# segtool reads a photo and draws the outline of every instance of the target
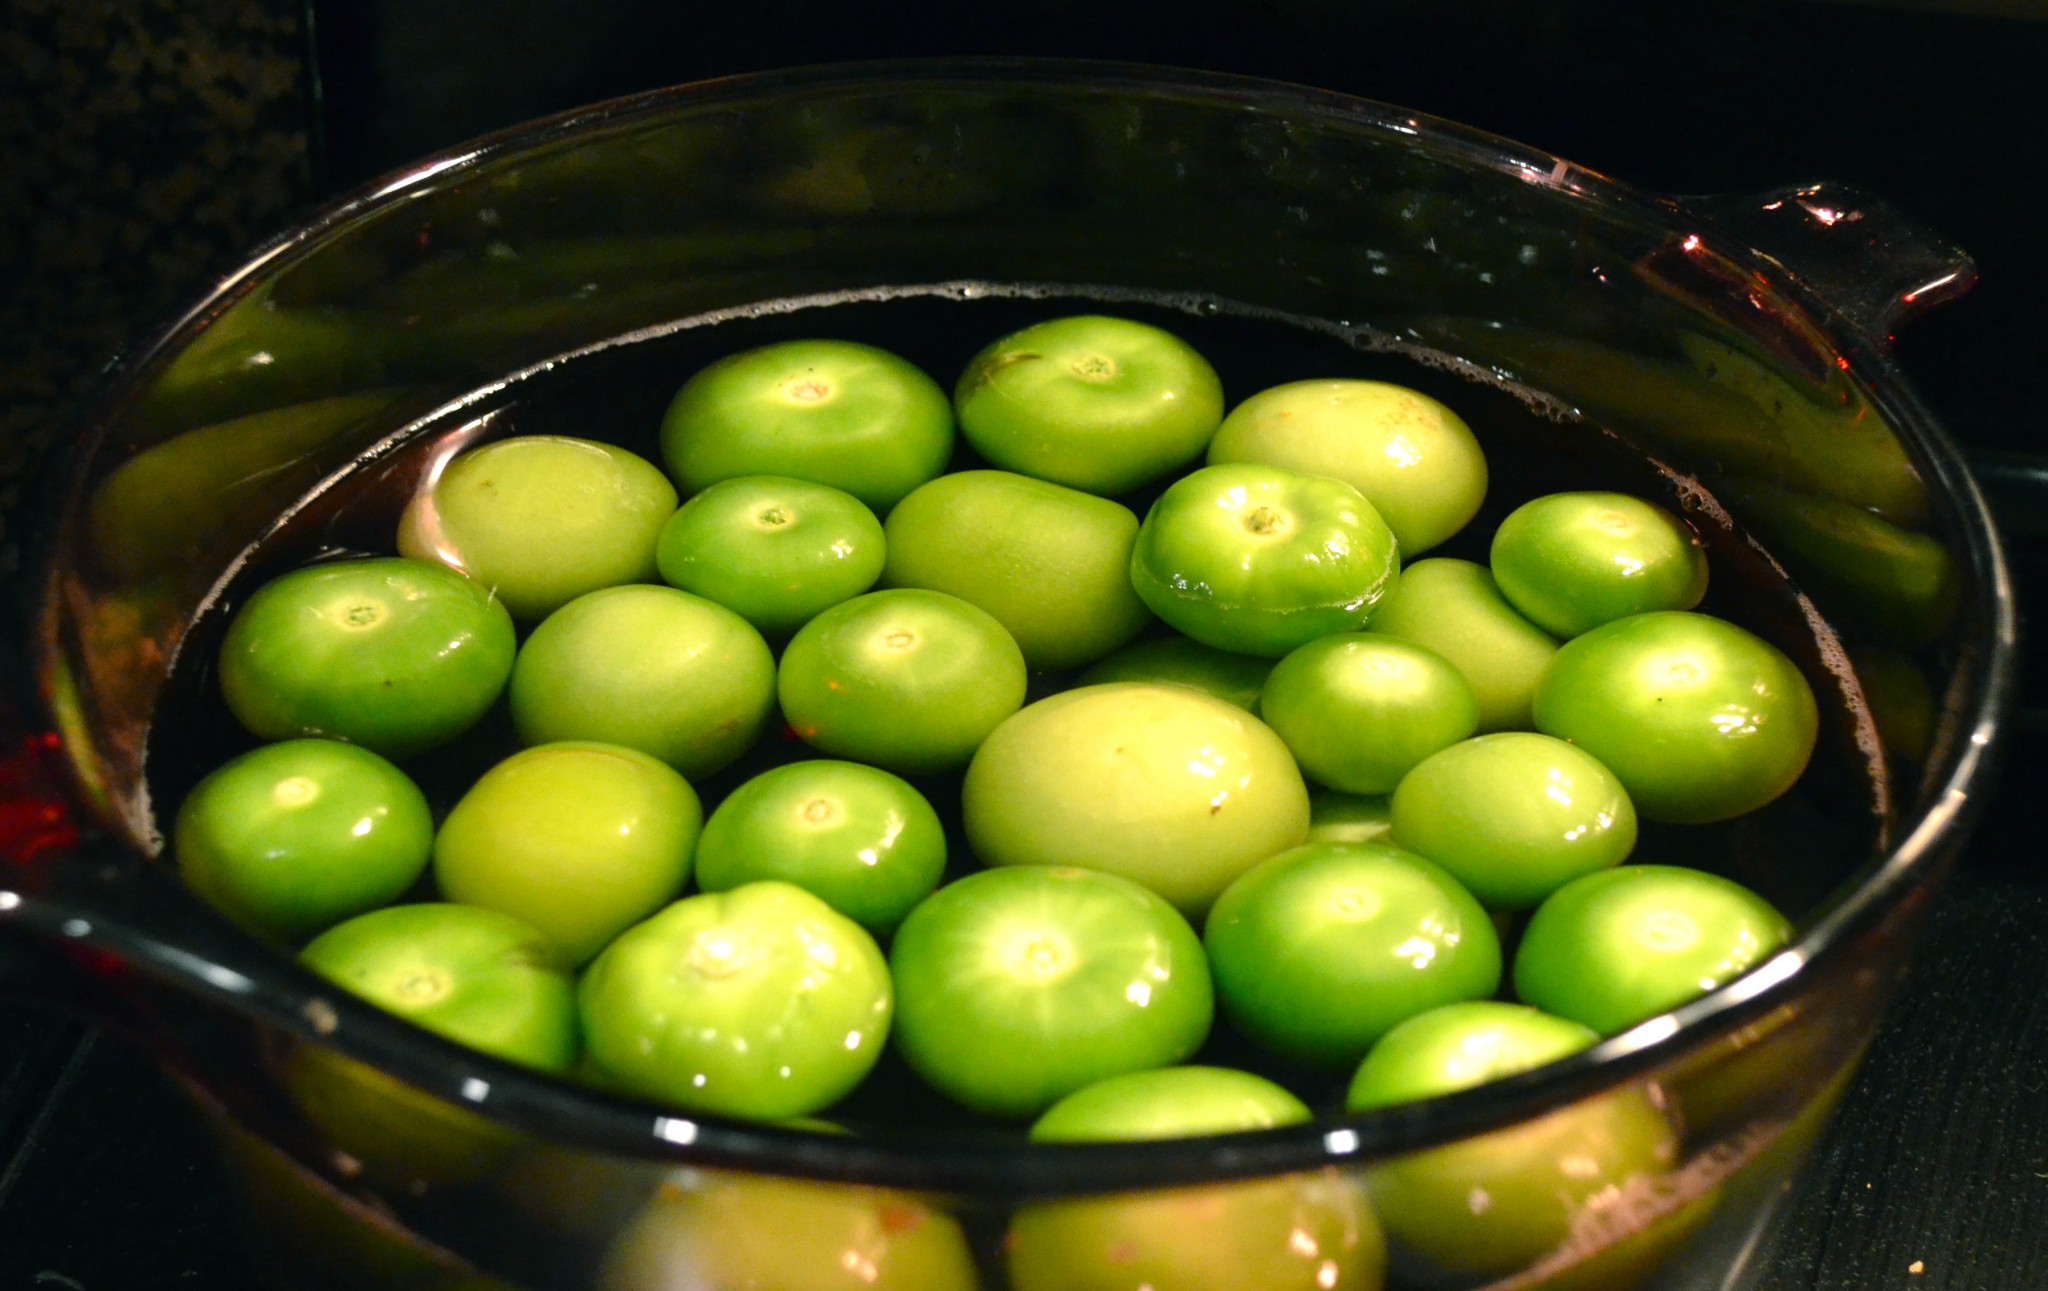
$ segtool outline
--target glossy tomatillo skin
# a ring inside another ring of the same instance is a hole
[[[1818,736],[1818,709],[1811,687],[1793,662],[1768,642],[1725,620],[1697,613],[1670,611],[1636,615],[1604,625],[1566,643],[1544,674],[1533,700],[1536,729],[1584,747],[1616,773],[1644,818],[1673,823],[1703,823],[1727,819],[1761,807],[1790,788],[1807,766]]]
[[[1455,534],[1474,516],[1485,496],[1489,476],[1482,450],[1461,417],[1438,401],[1419,392],[1386,382],[1341,379],[1300,381],[1271,388],[1251,396],[1232,410],[1209,445],[1207,463],[1256,462],[1345,481],[1369,500],[1398,538],[1403,555],[1410,560]]]
[[[424,871],[432,845],[433,821],[425,798],[404,772],[366,749],[336,741],[296,740],[262,746],[213,771],[192,790],[178,812],[173,848],[181,876],[193,890],[243,928],[279,941],[297,941],[345,919],[398,900]]]
[[[568,964],[590,960],[615,934],[667,904],[685,883],[702,819],[700,802],[691,786],[669,766],[635,749],[588,742],[562,742],[522,750],[487,771],[449,813],[435,839],[433,864],[437,885],[449,899],[514,914],[546,934]]]
[[[1121,875],[1159,894],[1189,916],[1197,918],[1232,880],[1260,861],[1303,840],[1308,826],[1307,790],[1284,744],[1263,723],[1237,707],[1185,687],[1138,683],[1116,683],[1063,692],[1024,708],[989,735],[970,766],[962,788],[962,816],[971,848],[988,865],[1071,865]]]
[[[1430,1276],[1499,1277],[1520,1271],[1563,1245],[1583,1211],[1617,1204],[1616,1191],[1670,1169],[1677,1160],[1678,1136],[1662,1110],[1661,1091],[1648,1087],[1617,1090],[1523,1124],[1398,1159],[1372,1170],[1367,1178],[1388,1233],[1410,1265]],[[1380,1039],[1355,1074],[1346,1099],[1347,1110],[1359,1111],[1434,1097],[1542,1066],[1587,1048],[1600,1038],[1591,1028],[1520,1005],[1488,1000],[1447,1005],[1408,1019]],[[1564,1281],[1560,1285],[1600,1287],[1607,1283]]]
[[[1243,1034],[1293,1062],[1336,1070],[1352,1069],[1380,1037],[1399,1022],[1439,1005],[1490,996],[1500,980],[1501,950],[1493,925],[1477,902],[1439,867],[1398,847],[1375,843],[1306,845],[1273,857],[1241,877],[1218,899],[1206,922],[1204,936],[1224,1013]]]
[[[510,708],[521,737],[529,745],[574,739],[621,745],[656,756],[688,778],[700,778],[727,766],[755,743],[774,705],[776,664],[760,634],[739,615],[710,601],[667,586],[632,585],[593,591],[563,606],[533,630],[519,652],[509,687]]]
[[[1407,1019],[1377,1041],[1355,1073],[1346,1097],[1346,1110],[1358,1111],[1428,1098],[1471,1087],[1552,1062],[1595,1044],[1600,1038],[1590,1027],[1522,1005],[1492,1000],[1476,1000],[1445,1005]]]
[[[1479,708],[1479,733],[1530,728],[1532,703],[1538,683],[1558,647],[1555,640],[1517,613],[1502,596],[1486,568],[1465,560],[1437,557],[1413,563],[1403,571],[1400,583],[1380,605],[1371,620],[1371,630],[1428,648],[1456,665],[1473,689]]]
[[[948,1097],[986,1114],[1016,1118],[1033,1117],[1064,1096],[1109,1076],[1182,1062],[1206,1039],[1213,1014],[1212,986],[1200,942],[1185,920],[1159,897],[1122,878],[1075,868],[1028,866],[978,872],[947,886],[915,908],[896,933],[889,960],[900,993],[896,1043],[911,1067]]]
[[[961,432],[982,455],[997,466],[1095,494],[1118,495],[1162,477],[1199,456],[1224,415],[1220,379],[1201,355],[1167,331],[1125,319],[1090,315],[1048,320],[999,339],[971,359],[955,390]]]
[[[1026,663],[1013,638],[992,615],[956,597],[924,589],[891,589],[862,595],[825,611],[799,631],[785,650],[777,673],[777,692],[785,717],[800,738],[826,753],[908,774],[938,773],[964,766],[990,732],[1021,707],[1027,686]]]
[[[904,916],[939,884],[946,862],[945,831],[933,807],[913,786],[884,770],[855,763],[820,759],[777,767],[750,779],[728,795],[707,820],[695,852],[696,881],[704,891],[718,892],[763,879],[780,879],[806,889],[878,936],[891,932]]]
[[[1379,1291],[1385,1252],[1370,1214],[1350,1179],[1330,1170],[1254,1181],[1033,1204],[1017,1211],[1006,1245],[1014,1284],[1019,1288],[1112,1288],[1133,1291],[1142,1286],[1190,1288],[1350,1288]],[[1091,1084],[1056,1103],[1032,1126],[1031,1137],[1038,1142],[1117,1142],[1251,1131],[1308,1122],[1312,1111],[1282,1087],[1248,1072],[1186,1065],[1131,1073]]]
[[[1561,638],[1569,638],[1616,619],[1654,610],[1691,610],[1705,596],[1709,564],[1700,541],[1675,514],[1634,496],[1607,491],[1550,494],[1523,504],[1502,521],[1492,540],[1489,566],[1504,597],[1536,625]]]
[[[440,565],[405,559],[377,558],[322,563],[295,570],[261,587],[236,614],[218,656],[221,690],[231,710],[247,729],[267,740],[324,735],[364,746],[388,758],[404,758],[449,741],[473,725],[504,689],[515,651],[513,622],[486,587]]]
[[[964,471],[945,475],[918,488],[891,510],[886,524],[887,554],[882,580],[886,586],[926,588],[954,595],[990,613],[1011,633],[1032,669],[1066,669],[1088,664],[1133,639],[1153,619],[1128,582],[1130,551],[1140,525],[1135,514],[1113,501],[1009,471]]]
[[[578,1051],[573,986],[549,942],[523,921],[495,911],[448,903],[393,906],[364,914],[328,930],[301,951],[301,961],[326,979],[398,1016],[479,1051],[546,1071],[563,1072],[575,1063]]]
[[[1041,1142],[1104,1142],[1177,1138],[1255,1130],[1304,1123],[1314,1118],[1309,1108],[1284,1087],[1247,1072],[1208,1066],[1176,1066],[1129,1073],[1096,1082],[1062,1098],[1031,1126],[1031,1139]]]
[[[870,935],[815,897],[787,883],[769,881],[683,899],[619,936],[588,969],[578,990],[586,1044],[595,1063],[621,1088],[682,1109],[765,1120],[804,1116],[830,1106],[859,1083],[879,1057],[890,1028],[894,997],[887,963]]]
[[[1223,650],[1277,657],[1322,635],[1361,628],[1398,581],[1400,570],[1394,535],[1366,500],[1347,484],[1261,465],[1208,466],[1176,481],[1149,510],[1132,552],[1131,580],[1140,597],[1162,620],[1196,640]]]
[[[1574,878],[1623,863],[1637,840],[1637,815],[1618,778],[1579,746],[1532,732],[1501,732],[1452,745],[1419,763],[1400,783],[1391,800],[1393,830],[1403,846],[1434,861],[1455,876],[1489,910],[1529,910]]]
[[[680,389],[664,415],[661,433],[663,463],[687,495],[724,480],[751,475],[789,476],[841,489],[881,512],[945,469],[953,444],[953,413],[943,390],[909,362],[875,347],[838,340],[799,340],[768,345],[723,358],[694,375]]]
[[[1792,926],[1770,903],[1733,881],[1702,871],[1663,865],[1634,865],[1587,875],[1561,888],[1543,903],[1529,923],[1515,957],[1514,981],[1517,997],[1547,1012],[1578,1021],[1607,1036],[1682,1005],[1732,981],[1766,960],[1790,940]]]
[[[492,591],[516,619],[535,622],[579,595],[604,587],[654,579],[656,537],[678,504],[675,488],[652,463],[616,446],[562,436],[523,436],[492,442],[455,457],[409,504],[399,526],[398,547],[406,557],[441,563],[467,574]]]
[[[885,541],[881,524],[865,504],[841,490],[785,476],[744,476],[721,481],[688,500],[665,525],[657,541],[656,562],[663,581],[734,611],[767,637],[786,637],[823,610],[870,589],[883,569]]]
[[[1383,1291],[1387,1253],[1381,1230],[1357,1181],[1335,1169],[1267,1178],[1032,1204],[1019,1209],[1004,1242],[1007,1268],[1014,1291],[1141,1291],[1145,1288],[1208,1291]]]
[[[1355,794],[1388,794],[1417,763],[1471,735],[1478,722],[1477,700],[1461,672],[1447,660],[1424,647],[1379,633],[1343,633],[1319,638],[1292,651],[1274,667],[1261,694],[1259,712],[1288,745],[1306,777],[1327,787]]]

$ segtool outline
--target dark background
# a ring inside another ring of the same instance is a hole
[[[1700,0],[1684,6],[1587,0],[1513,6],[1469,0],[1255,0],[1234,4],[1040,0],[1020,5],[755,0],[728,6],[642,0],[146,0],[9,0],[0,11],[0,565],[20,561],[19,505],[34,492],[29,463],[73,424],[106,359],[315,202],[401,162],[484,131],[619,93],[747,70],[878,57],[986,52],[1117,58],[1264,75],[1360,94],[1471,123],[1661,192],[1744,192],[1820,177],[1867,187],[1976,254],[1984,279],[1974,296],[1914,326],[1900,341],[1900,363],[1949,429],[1975,452],[2048,452],[2047,252],[2040,227],[2048,159],[2048,0],[1909,8],[1815,0]],[[2006,788],[1935,914],[1929,947],[1766,1260],[1770,1291],[2039,1291],[2048,1281],[2048,896],[2030,811],[2048,742],[2037,722],[2015,740]],[[250,1278],[204,1140],[176,1093],[135,1056],[73,1024],[0,1002],[0,1288],[244,1286]],[[2039,561],[2040,510],[2014,507],[2022,558]]]

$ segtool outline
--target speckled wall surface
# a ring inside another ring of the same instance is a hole
[[[286,218],[310,194],[306,57],[300,8],[290,0],[9,0],[0,7],[0,576],[13,572],[22,557],[22,516],[42,450],[74,427],[111,354],[157,325]],[[44,1100],[84,1051],[76,1024],[12,1003],[0,1004],[0,1198],[8,1194],[17,1148],[45,1122]],[[11,638],[0,647],[0,667],[13,652],[12,604],[0,618]],[[145,1131],[129,1141],[160,1138]]]
[[[0,560],[18,562],[24,472],[44,447],[75,423],[109,355],[157,325],[304,203],[310,192],[306,42],[300,5],[291,0],[9,0],[0,15],[0,228]]]

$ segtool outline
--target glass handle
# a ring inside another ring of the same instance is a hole
[[[1670,199],[1681,216],[1692,216],[1727,231],[1777,263],[1878,344],[1888,350],[1901,327],[1928,310],[1961,297],[1976,283],[1978,272],[1970,255],[1886,202],[1845,184],[1818,182],[1753,194],[1685,197]]]

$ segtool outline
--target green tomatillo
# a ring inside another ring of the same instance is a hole
[[[1708,562],[1698,537],[1672,512],[1630,495],[1607,491],[1549,494],[1522,505],[1501,522],[1492,541],[1489,565],[1502,594],[1532,623],[1561,638],[1569,638],[1616,619],[1653,610],[1690,610],[1702,600],[1708,583]]]
[[[1818,710],[1813,691],[1793,660],[1761,638],[1720,618],[1680,610],[1631,615],[1585,633],[1560,648],[1533,695],[1533,717],[1537,730],[1575,743],[1601,760],[1623,782],[1641,815],[1651,820],[1687,824],[1723,820],[1759,808],[1788,790],[1804,771],[1818,738]]]
[[[886,524],[887,554],[882,580],[888,586],[926,588],[954,595],[990,613],[1012,634],[1031,669],[1064,669],[1086,665],[1131,640],[1153,619],[1128,582],[1129,555],[1140,524],[1135,514],[1117,502],[1015,473],[1000,471],[963,471],[945,475],[918,488],[891,510]]]
[[[433,864],[437,884],[449,899],[517,915],[547,935],[569,964],[584,964],[618,932],[665,905],[684,885],[703,817],[693,788],[669,766],[638,750],[590,741],[545,744],[516,753],[488,770],[452,809],[435,838]]]
[[[952,412],[944,391],[910,362],[876,347],[840,340],[798,340],[767,345],[723,358],[689,378],[670,403],[661,424],[662,459],[687,495],[739,476],[770,475],[794,477],[842,490],[883,512],[920,484],[941,474],[951,454],[954,434]]]
[[[1501,952],[1496,932],[1483,909],[1448,873],[1420,857],[1381,842],[1306,845],[1275,856],[1242,876],[1218,899],[1205,924],[1205,939],[1225,1015],[1243,1034],[1292,1062],[1336,1070],[1349,1070],[1395,1024],[1438,1005],[1490,996],[1500,982]]]
[[[670,587],[637,584],[593,591],[561,607],[534,629],[519,652],[510,683],[508,700],[521,738],[530,744],[570,740],[597,741],[636,749],[657,757],[692,779],[712,774],[741,756],[761,733],[774,703],[776,663],[761,635],[743,617],[713,602]]]
[[[270,741],[321,734],[361,745],[387,757],[404,758],[447,742],[472,726],[505,688],[516,648],[512,620],[486,586],[443,566],[414,560],[375,558],[312,564],[262,586],[234,616],[220,650],[220,690],[234,714],[252,732]]]
[[[785,638],[825,609],[870,589],[884,565],[884,533],[873,512],[852,495],[827,486],[783,476],[755,475],[722,480],[685,502],[660,532],[655,554],[663,581],[734,611],[767,637]]]
[[[1160,328],[1122,318],[1088,315],[1056,319],[1028,327],[996,341],[970,360],[954,396],[962,433],[983,456],[998,466],[1094,494],[1121,494],[1162,477],[1200,455],[1223,416],[1223,393],[1216,371],[1192,347]]]
[[[292,740],[257,748],[209,774],[185,799],[177,818],[173,847],[181,876],[192,889],[242,927],[279,941],[294,941],[400,898],[426,868],[434,828],[425,796],[401,770],[365,749],[329,740]]]
[[[1063,692],[1026,707],[994,730],[972,761],[961,790],[962,817],[971,848],[986,865],[1072,865],[1117,874],[1154,890],[1190,917],[1199,917],[1233,879],[1268,856],[1302,842],[1308,826],[1307,790],[1283,742],[1262,722],[1234,705],[1179,685],[1114,683]]]
[[[1207,1037],[1213,1014],[1212,986],[1200,941],[1185,920],[1160,898],[1126,879],[1085,870],[1030,865],[978,872],[945,887],[914,909],[896,933],[889,959],[899,993],[897,1044],[913,1070],[948,1097],[984,1113],[1014,1118],[1033,1117],[1063,1097],[1106,1077],[1184,1061]]]
[[[1531,918],[1515,956],[1513,972],[1517,997],[1550,1013],[1576,1020],[1603,1034],[1613,1034],[1727,984],[1767,960],[1789,941],[1792,929],[1784,916],[1759,896],[1731,880],[1702,871],[1664,865],[1633,865],[1586,875],[1552,893]]]
[[[1348,484],[1259,464],[1204,467],[1172,484],[1149,511],[1132,552],[1131,580],[1140,597],[1161,619],[1192,638],[1222,650],[1278,657],[1320,636],[1361,628],[1398,581],[1399,563],[1394,535],[1370,504]]]
[[[575,597],[602,587],[653,580],[656,537],[677,506],[676,489],[654,464],[617,446],[561,436],[522,436],[492,442],[455,457],[427,483],[406,508],[398,533],[398,549],[406,557],[445,564],[478,580],[520,621],[537,621]]]
[[[1256,393],[1232,410],[1209,445],[1208,463],[1257,462],[1347,482],[1368,498],[1399,539],[1403,555],[1411,558],[1449,538],[1474,516],[1487,491],[1487,463],[1472,432],[1454,411],[1427,395],[1392,383],[1350,379],[1327,379],[1293,382]]]
[[[937,591],[905,588],[868,593],[826,610],[797,633],[785,650],[777,674],[777,691],[786,720],[801,739],[826,753],[908,774],[932,774],[964,766],[989,733],[1023,704],[1027,681],[1025,660],[1014,639],[994,617],[963,600]]]
[[[888,966],[871,936],[816,897],[788,883],[769,881],[683,899],[619,936],[586,971],[579,990],[582,1025],[592,1060],[617,1087],[681,1109],[763,1120],[805,1116],[829,1106],[859,1083],[877,1061],[889,1033],[894,998]]]

